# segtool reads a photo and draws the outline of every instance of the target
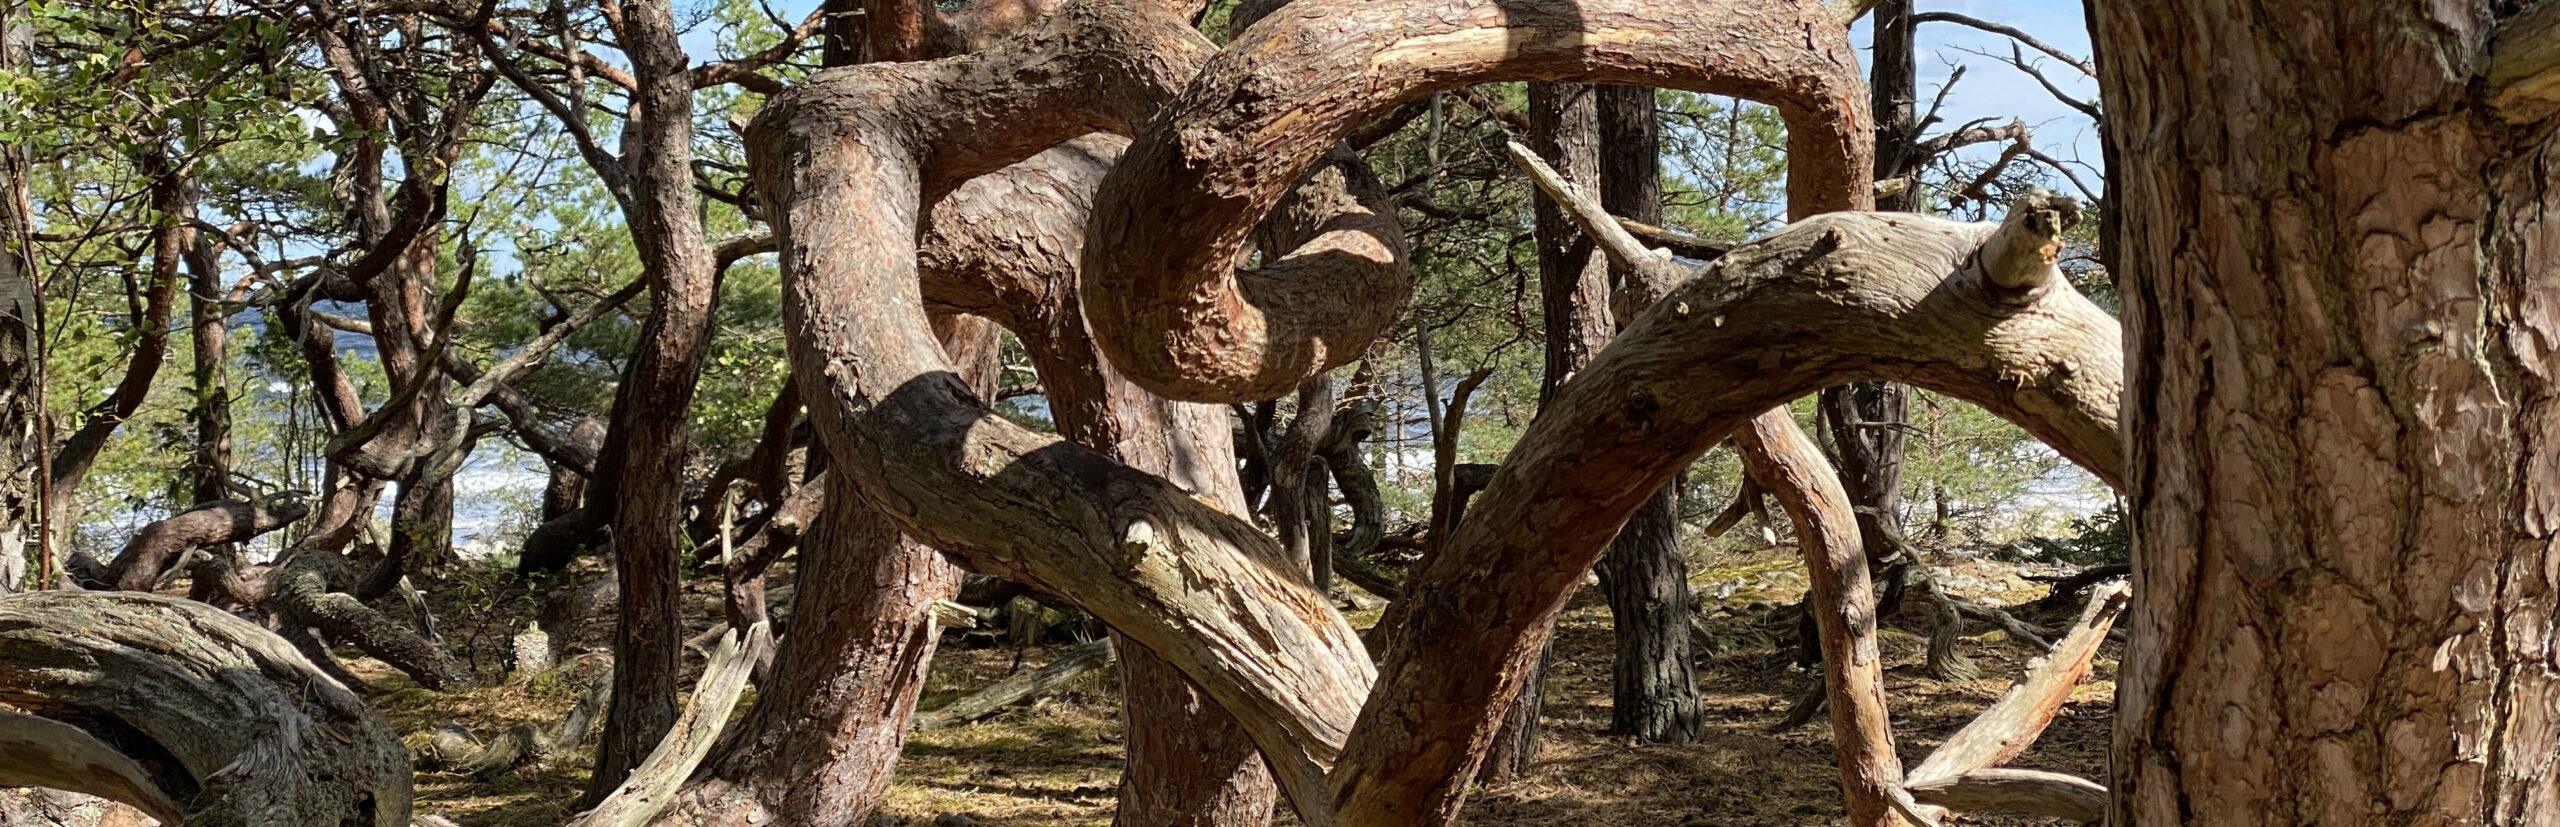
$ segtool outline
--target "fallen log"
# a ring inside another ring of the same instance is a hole
[[[2032,746],[2087,674],[2112,625],[2130,603],[2130,585],[2117,583],[2099,587],[2073,628],[2044,656],[2030,663],[2028,671],[1990,707],[1945,742],[1906,777],[1903,785],[1915,800],[1928,807],[1964,810],[1999,809],[2076,819],[2085,822],[2102,820],[2107,806],[2107,790],[2096,783],[2052,772],[1996,769]]]
[[[405,826],[410,822],[411,764],[396,734],[380,716],[273,633],[203,603],[135,592],[36,592],[0,597],[0,706],[82,732],[91,740],[49,750],[109,750],[128,759],[121,767],[14,752],[0,764],[21,778],[37,773],[77,777],[64,783],[161,815],[164,822],[209,827],[290,824]],[[15,718],[20,733],[44,726]]]
[[[727,723],[754,666],[773,645],[769,624],[759,623],[741,633],[730,631],[710,658],[690,704],[667,735],[617,789],[586,816],[571,822],[578,827],[635,827],[653,820],[672,800],[675,793],[700,764]]]
[[[2003,810],[2066,819],[2086,824],[2103,821],[2108,804],[2108,790],[2102,785],[2067,774],[2021,769],[1984,769],[1907,785],[1905,789],[1919,803],[1959,811]]]
[[[2041,734],[2091,668],[2093,660],[2110,627],[2129,602],[2130,586],[2115,583],[2098,590],[2072,630],[2046,655],[2030,663],[2028,672],[2007,690],[1999,700],[1945,742],[1907,776],[1910,786],[1940,780],[1999,765],[2023,752]]]
[[[935,710],[917,714],[914,729],[929,730],[982,720],[1009,706],[1040,696],[1088,672],[1113,664],[1117,654],[1109,637],[1067,649],[1049,664],[1038,669],[1019,672],[976,693],[966,696]]]

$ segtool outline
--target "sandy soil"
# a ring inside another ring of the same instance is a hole
[[[1544,715],[1545,737],[1534,772],[1513,783],[1476,792],[1464,823],[1508,827],[1532,825],[1821,825],[1842,823],[1838,781],[1822,721],[1781,734],[1769,731],[1807,677],[1787,664],[1782,647],[1789,623],[1772,604],[1792,600],[1802,584],[1781,551],[1725,559],[1697,577],[1701,598],[1721,607],[1710,622],[1725,649],[1698,664],[1707,725],[1702,741],[1681,746],[1641,745],[1608,735],[1610,616],[1595,587],[1579,595],[1560,622]],[[1117,695],[1107,670],[1088,675],[1067,689],[977,724],[919,733],[910,742],[880,819],[883,824],[1108,825],[1122,755]],[[1958,683],[1923,675],[1925,619],[1890,617],[1882,642],[1898,740],[1905,764],[1915,764],[1995,697],[2023,668],[2032,651],[1976,624],[1965,648],[1987,677]],[[588,677],[581,669],[533,684],[431,694],[371,661],[358,661],[372,699],[416,745],[434,728],[451,720],[486,738],[519,722],[549,726],[574,704]],[[421,773],[417,807],[468,826],[556,825],[565,819],[587,772],[587,756],[576,754],[489,780]],[[2116,655],[2112,648],[2037,746],[2013,765],[2103,777]],[[1019,661],[1026,669],[1047,662],[1060,644],[1018,651],[979,636],[953,638],[938,657],[923,706],[931,708],[1001,677]],[[1954,592],[2005,604],[2039,595],[2010,566],[1976,561],[1957,565],[1944,579]],[[464,617],[448,637],[471,637],[485,674],[494,674],[507,620]],[[717,600],[705,587],[688,594],[697,631],[717,621]],[[2057,823],[2045,819],[1968,816],[1950,823],[2016,825]],[[600,623],[579,637],[599,649],[610,629]],[[2030,621],[2063,626],[2070,618],[2041,617]]]

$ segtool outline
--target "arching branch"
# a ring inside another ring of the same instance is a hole
[[[2067,199],[2046,199],[2018,211],[2003,225],[1962,224],[1896,214],[1822,214],[1731,252],[1641,315],[1593,364],[1564,387],[1518,443],[1469,520],[1415,576],[1408,590],[1427,599],[1398,604],[1407,621],[1382,666],[1380,682],[1334,776],[1348,823],[1387,823],[1414,815],[1382,790],[1399,786],[1431,787],[1423,800],[1452,811],[1458,794],[1443,782],[1491,732],[1492,716],[1422,715],[1415,710],[1487,710],[1534,656],[1569,590],[1643,498],[1743,422],[1774,405],[1841,380],[1880,375],[1972,400],[2017,423],[2111,483],[2122,469],[2115,417],[2123,378],[2117,322],[2069,288],[2041,253],[2068,216]]]
[[[1422,95],[1475,83],[1530,79],[1662,86],[1749,98],[1776,106],[1789,127],[1791,193],[1831,193],[1866,174],[1869,139],[1863,110],[1841,105],[1860,85],[1856,60],[1840,27],[1816,3],[1745,0],[1712,5],[1611,0],[1482,2],[1297,0],[1248,29],[1135,141],[1100,193],[1085,260],[1083,288],[1095,335],[1115,365],[1146,389],[1174,399],[1237,403],[1277,397],[1316,373],[1354,358],[1390,324],[1407,293],[1401,238],[1378,234],[1377,224],[1351,215],[1309,244],[1249,272],[1234,267],[1253,229],[1324,152],[1359,127]]]
[[[976,55],[926,63],[870,65],[827,73],[773,100],[750,129],[750,155],[769,215],[777,216],[794,362],[817,433],[866,495],[912,536],[971,559],[983,570],[1067,596],[1175,664],[1242,719],[1294,790],[1312,793],[1372,677],[1364,649],[1346,622],[1280,562],[1272,542],[1249,524],[1158,478],[1005,421],[957,381],[926,324],[914,243],[925,197],[1095,127],[1130,129],[1177,89],[1206,47],[1182,20],[1152,19],[1144,8],[1078,2],[1012,40]]]
[[[751,157],[770,214],[780,219],[793,357],[822,440],[901,527],[1001,574],[1069,596],[1176,664],[1246,723],[1311,823],[1328,823],[1334,797],[1320,786],[1370,669],[1341,618],[1278,564],[1267,540],[1238,519],[1154,478],[1001,421],[957,383],[926,335],[913,246],[919,205],[1077,131],[1131,129],[1189,79],[1179,64],[1202,53],[1188,29],[1103,3],[1076,3],[1004,46],[961,59],[833,71],[775,99],[750,130]],[[1330,1],[1288,8],[1252,30],[1273,50],[1339,48],[1286,84],[1263,85],[1245,48],[1224,58],[1244,69],[1189,85],[1196,98],[1148,134],[1212,154],[1130,173],[1136,205],[1103,196],[1084,256],[1089,287],[1097,259],[1144,274],[1149,256],[1197,256],[1217,291],[1252,299],[1227,259],[1148,235],[1166,228],[1119,214],[1172,200],[1217,208],[1181,221],[1251,227],[1357,121],[1438,87],[1511,77],[1611,80],[1740,93],[1780,103],[1806,161],[1792,182],[1815,193],[1865,167],[1864,115],[1839,105],[1857,78],[1844,36],[1806,4],[1719,4],[1716,17],[1740,21],[1694,28],[1680,9],[1472,7],[1466,15],[1418,2],[1365,5]],[[1329,357],[1310,344],[1295,367],[1257,356],[1224,365],[1226,394],[1257,381],[1289,387]],[[1198,330],[1131,323],[1089,311],[1096,335],[1144,338],[1169,329],[1178,340]],[[1376,334],[1353,330],[1322,340],[1346,359]],[[1324,18],[1373,20],[1386,34],[1317,22]],[[1183,296],[1183,292],[1120,286],[1132,296]],[[1332,243],[1357,247],[1357,233],[1326,232]],[[1225,150],[1207,135],[1251,138]],[[1113,298],[1110,290],[1086,289],[1087,303]],[[1243,229],[1216,240],[1241,245]],[[1343,88],[1375,92],[1332,99]]]

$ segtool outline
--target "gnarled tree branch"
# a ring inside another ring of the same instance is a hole
[[[1407,291],[1401,237],[1381,235],[1378,221],[1350,215],[1306,246],[1248,272],[1234,267],[1254,228],[1319,157],[1358,127],[1430,92],[1497,80],[1549,80],[1662,86],[1749,98],[1774,105],[1787,123],[1792,158],[1790,192],[1836,191],[1864,173],[1869,145],[1864,114],[1838,105],[1860,82],[1844,33],[1815,4],[1754,0],[1714,6],[1622,0],[1483,2],[1297,0],[1247,30],[1135,141],[1100,193],[1085,258],[1083,289],[1096,337],[1112,362],[1141,386],[1169,398],[1217,403],[1277,398],[1311,376],[1356,357],[1390,324]]]
[[[409,823],[412,780],[408,756],[388,724],[342,684],[323,673],[276,635],[200,602],[129,592],[36,592],[0,597],[0,706],[81,730],[91,738],[132,761],[106,779],[90,768],[53,765],[43,771],[77,774],[104,782],[83,789],[160,814],[174,803],[187,825],[335,824],[404,827]],[[12,759],[13,771],[31,771]]]

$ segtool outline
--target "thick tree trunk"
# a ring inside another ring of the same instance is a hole
[[[584,498],[586,478],[561,463],[546,461],[546,478],[540,513],[541,520],[546,523],[566,516],[579,509]]]
[[[1542,402],[1604,347],[1614,332],[1609,313],[1608,263],[1552,200],[1537,203],[1534,226],[1546,329],[1545,365],[1540,394]],[[1552,162],[1567,181],[1586,189],[1598,189],[1602,176],[1597,87],[1576,84],[1532,83],[1529,88],[1529,142],[1535,151]],[[1526,772],[1534,761],[1551,652],[1543,651],[1508,710],[1479,776],[1488,783],[1507,782]]]
[[[962,573],[940,552],[906,538],[839,473],[827,473],[792,497],[757,541],[778,544],[797,534],[803,504],[821,500],[824,508],[801,545],[792,627],[773,656],[774,676],[750,712],[717,747],[716,754],[659,824],[823,824],[865,820],[886,792],[941,635],[932,607],[958,594]],[[981,318],[945,318],[943,344],[973,387],[991,394],[998,374],[996,327]],[[735,566],[768,565],[779,549],[742,548]],[[760,578],[751,598],[759,605],[732,609],[733,617],[762,617]]]
[[[1612,732],[1650,743],[1687,743],[1699,736],[1703,723],[1691,654],[1691,616],[1693,601],[1679,547],[1678,484],[1665,485],[1633,515],[1596,566],[1610,607],[1616,644],[1612,675]],[[1608,86],[1598,88],[1597,112],[1602,161],[1599,190],[1603,208],[1621,218],[1647,223],[1661,222],[1660,124],[1651,87]],[[1612,283],[1636,275],[1612,267]],[[1606,315],[1610,305],[1600,304],[1585,311]]]
[[[2560,366],[2550,345],[2560,328],[2559,189],[2550,184],[2560,142],[2548,119],[2558,5],[2496,2],[2176,2],[2092,4],[2106,112],[2109,184],[2131,366],[2126,404],[2135,589],[2119,691],[2112,822],[2132,824],[2545,824],[2560,820],[2560,734],[2550,714],[2560,696],[2552,638],[2560,528]]]
[[[627,4],[625,46],[637,85],[624,144],[634,196],[626,211],[653,304],[625,379],[618,388],[605,454],[589,497],[609,505],[613,541],[623,602],[615,634],[615,689],[586,800],[601,801],[658,742],[676,718],[677,668],[681,652],[679,561],[690,409],[708,349],[709,328],[718,279],[702,222],[692,173],[693,84],[670,2],[646,0]]]

